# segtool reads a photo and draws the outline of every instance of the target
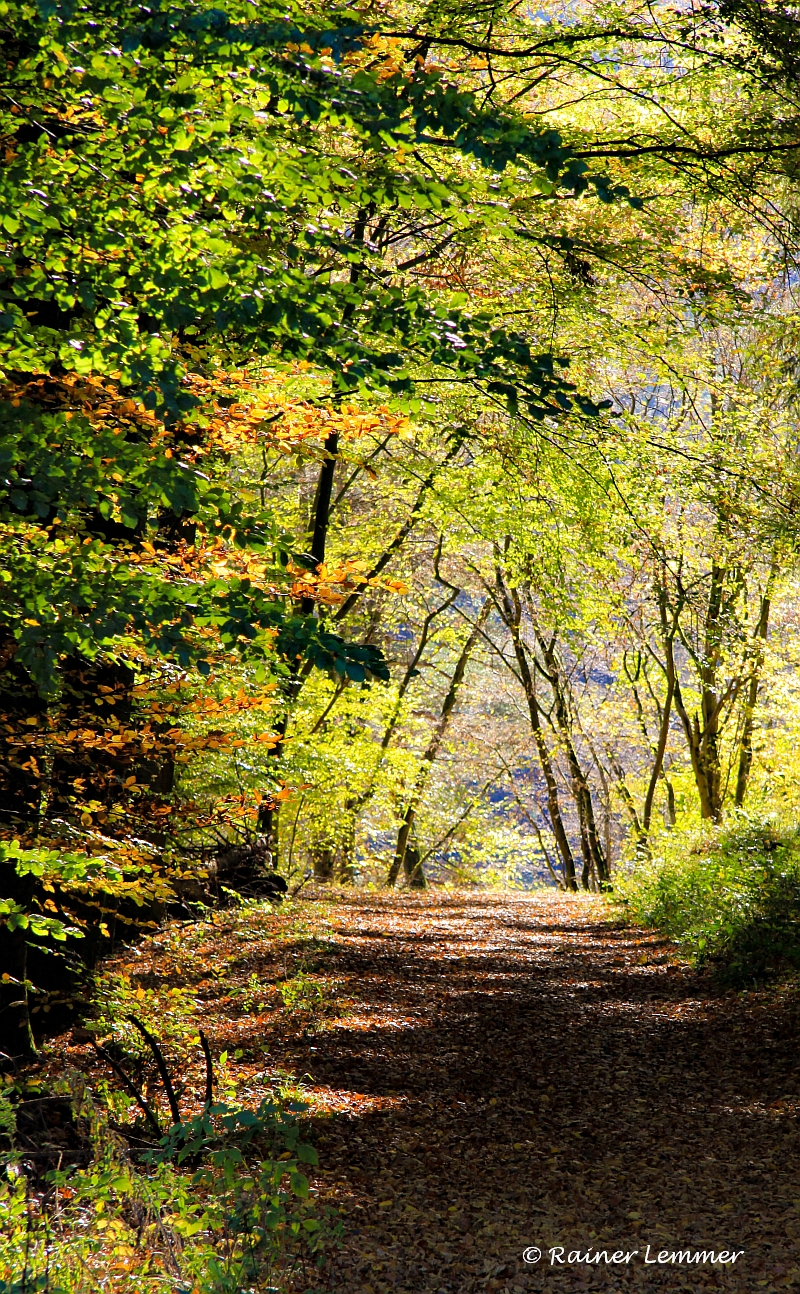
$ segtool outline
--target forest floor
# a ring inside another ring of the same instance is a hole
[[[797,1118],[800,1101],[800,1011],[796,987],[725,993],[688,967],[669,944],[651,933],[624,927],[600,898],[432,891],[422,894],[317,893],[278,912],[247,908],[146,941],[109,968],[169,1034],[190,1006],[216,1052],[228,1047],[227,1073],[244,1100],[257,1101],[267,1075],[283,1072],[303,1081],[312,1104],[320,1169],[313,1174],[320,1196],[340,1210],[345,1230],[341,1249],[333,1253],[327,1281],[338,1294],[471,1294],[475,1291],[691,1290],[770,1291],[800,1287],[800,1183]],[[734,1264],[654,1264],[660,1251],[744,1251]],[[62,1038],[50,1058],[96,1066],[91,1051]],[[637,1252],[626,1265],[567,1260],[598,1250]],[[524,1262],[523,1251],[536,1245],[543,1254],[537,1263]],[[563,1246],[563,1266],[547,1251]]]

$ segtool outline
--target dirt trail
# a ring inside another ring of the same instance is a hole
[[[360,1094],[359,1113],[320,1123],[321,1192],[343,1207],[347,1228],[343,1251],[334,1260],[333,1287],[342,1294],[468,1294],[472,1291],[709,1290],[755,1291],[800,1288],[800,1175],[798,1171],[798,1025],[796,996],[787,993],[723,994],[687,969],[659,938],[617,926],[599,900],[494,895],[355,896],[338,901],[330,912],[335,943],[325,971],[344,978],[357,1004],[351,1019],[294,1047],[283,1059],[320,1089]],[[643,1263],[647,1244],[650,1258],[678,1250],[746,1251],[733,1265]],[[628,1264],[550,1264],[550,1247],[573,1251],[639,1251]],[[542,1249],[540,1262],[526,1265],[521,1256],[528,1245]]]

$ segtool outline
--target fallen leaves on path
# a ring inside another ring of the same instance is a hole
[[[246,908],[183,932],[148,941],[116,966],[151,1002],[176,994],[218,1053],[225,1047],[241,1099],[257,1101],[276,1070],[305,1080],[315,1111],[319,1195],[340,1208],[345,1222],[345,1244],[333,1257],[328,1284],[338,1294],[457,1294],[605,1289],[771,1291],[800,1287],[800,1180],[798,1176],[799,1020],[794,991],[723,993],[692,971],[657,936],[621,927],[601,899],[485,893],[375,894],[356,891],[296,904],[284,914]],[[331,1007],[320,1021],[282,1005],[278,986],[299,968],[330,988]],[[744,1250],[734,1266],[643,1264],[647,1244],[651,1251]],[[551,1264],[548,1249],[561,1246],[565,1252],[640,1251],[628,1265]],[[186,1091],[201,1092],[200,1061],[186,1070]],[[526,1265],[521,1254],[530,1245],[542,1249],[540,1262]]]

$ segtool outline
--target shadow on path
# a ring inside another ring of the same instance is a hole
[[[508,896],[354,897],[341,899],[332,912],[336,946],[325,963],[355,1001],[353,1017],[295,1047],[289,1061],[317,1085],[385,1098],[382,1109],[362,1117],[338,1117],[319,1124],[321,1190],[343,1207],[347,1229],[343,1251],[334,1259],[333,1288],[344,1294],[469,1294],[473,1291],[692,1290],[766,1291],[800,1287],[800,1177],[798,1173],[798,1019],[793,997],[779,993],[723,994],[684,967],[663,939],[614,924],[600,900]],[[676,1250],[745,1251],[735,1264],[644,1264],[647,1244],[650,1258]],[[639,1251],[628,1264],[551,1264],[548,1250],[559,1245],[569,1252]],[[538,1264],[524,1263],[523,1249],[536,1245],[544,1252]]]

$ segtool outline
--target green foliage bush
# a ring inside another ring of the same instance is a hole
[[[732,822],[715,831],[691,838],[681,835],[668,840],[661,852],[649,861],[640,863],[618,891],[631,918],[666,932],[692,954],[697,964],[715,969],[724,981],[737,986],[800,966],[800,828],[769,817],[757,817],[739,813]]]
[[[0,1294],[16,1294],[47,1288],[54,1294],[82,1294],[99,1286],[127,1294],[144,1294],[167,1287],[186,1294],[239,1294],[244,1290],[274,1294],[302,1288],[310,1294],[326,1246],[341,1230],[331,1212],[318,1208],[302,1168],[317,1161],[314,1149],[300,1140],[303,1105],[275,1094],[254,1111],[218,1103],[170,1131],[157,1150],[146,1153],[144,1166],[136,1165],[101,1105],[89,1095],[79,1074],[65,1080],[78,1119],[90,1128],[94,1156],[90,1166],[49,1171],[42,1187],[28,1180],[13,1148],[13,1127],[8,1127],[13,1149],[4,1155],[6,1181],[0,1181]]]

